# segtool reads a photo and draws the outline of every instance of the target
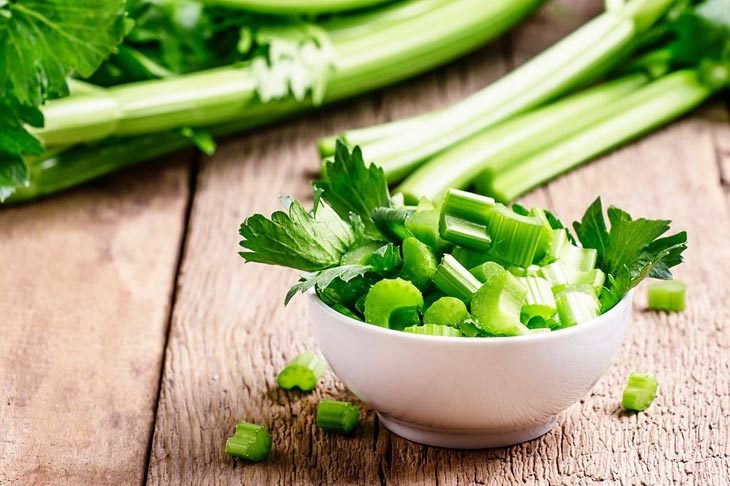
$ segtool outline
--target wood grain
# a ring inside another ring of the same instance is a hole
[[[730,408],[727,308],[729,278],[723,270],[730,261],[728,208],[720,184],[717,155],[724,133],[715,118],[695,116],[534,192],[525,201],[549,205],[570,221],[597,195],[628,210],[652,217],[672,216],[678,227],[690,231],[691,247],[689,261],[678,273],[691,286],[688,311],[670,315],[645,312],[640,297],[632,327],[619,359],[589,396],[561,415],[558,426],[543,438],[514,447],[483,451],[451,451],[420,446],[388,433],[369,411],[358,434],[350,438],[327,435],[316,429],[313,419],[315,405],[321,397],[353,398],[330,373],[313,395],[285,393],[275,387],[275,375],[295,353],[316,348],[301,300],[283,309],[282,297],[295,276],[293,272],[242,263],[237,254],[237,226],[248,213],[277,210],[276,195],[309,198],[308,180],[317,167],[312,141],[319,135],[431,109],[459,99],[551,43],[600,9],[598,2],[554,2],[509,38],[434,74],[312,116],[224,144],[218,154],[201,165],[173,316],[148,476],[151,484],[517,484],[727,484],[730,480],[727,418]],[[271,430],[275,446],[269,462],[239,465],[223,455],[223,442],[239,419],[265,424]],[[627,375],[632,368],[656,374],[662,386],[659,399],[647,414],[625,415],[618,410],[619,396]]]
[[[187,164],[176,163],[166,167],[140,170],[30,206],[0,211],[0,252],[3,268],[0,277],[0,454],[0,484],[34,485],[59,484],[141,484],[144,477],[147,447],[152,429],[171,292],[188,193]]]

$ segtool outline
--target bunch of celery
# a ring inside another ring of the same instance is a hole
[[[247,218],[240,227],[244,260],[286,266],[306,272],[287,295],[286,302],[297,293],[313,289],[323,301],[342,314],[378,326],[420,334],[459,337],[515,336],[536,332],[549,332],[585,323],[613,307],[631,289],[647,276],[670,280],[670,268],[680,263],[686,246],[686,232],[663,236],[669,229],[669,220],[635,219],[615,206],[607,209],[610,227],[606,224],[600,197],[589,207],[581,221],[574,223],[575,238],[550,211],[540,208],[508,207],[484,196],[451,188],[442,200],[421,200],[418,206],[406,206],[390,196],[384,171],[375,165],[366,166],[358,147],[351,152],[338,142],[334,160],[325,164],[321,181],[315,182],[315,207],[310,213],[297,201],[284,199],[288,212],[276,212],[269,218],[259,214]]]
[[[682,115],[730,84],[730,0],[707,0],[698,4],[668,0],[630,0],[609,3],[605,12],[533,59],[477,93],[446,109],[409,119],[343,133],[339,137],[350,146],[360,145],[367,158],[382,166],[391,182],[401,182],[397,189],[411,203],[422,197],[438,199],[450,188],[476,187],[478,191],[502,201],[509,201],[565,171],[610,149],[637,137]],[[334,138],[320,140],[319,147],[324,159],[332,154]]]
[[[395,82],[448,61],[499,35],[538,6],[542,0],[417,0],[306,0],[302,1],[214,0],[122,0],[106,3],[94,0],[51,2],[20,0],[0,3],[0,40],[9,35],[8,43],[0,42],[0,63],[10,74],[0,73],[0,88],[9,100],[27,78],[34,78],[34,96],[14,97],[11,122],[0,121],[0,200],[12,194],[12,200],[22,201],[53,192],[193,143],[208,152],[214,150],[213,136],[231,133],[279,120],[327,102],[338,100]],[[59,43],[67,56],[35,55],[48,47],[27,32],[33,30]],[[90,51],[83,59],[74,59],[74,52]],[[22,136],[23,145],[13,141],[14,135]],[[66,86],[69,74],[78,79]]]

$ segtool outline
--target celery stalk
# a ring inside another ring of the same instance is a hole
[[[245,65],[241,67],[227,67],[172,78],[118,86],[98,93],[81,101],[71,98],[51,101],[43,109],[47,126],[34,132],[46,143],[78,143],[121,134],[131,135],[165,130],[181,126],[201,126],[242,119],[248,128],[312,107],[312,99],[261,102],[256,95],[255,78],[251,69]],[[470,50],[504,31],[538,5],[542,0],[497,0],[486,5],[480,0],[458,0],[440,3],[437,7],[395,23],[350,37],[336,37],[332,42],[335,55],[335,66],[328,83],[324,102],[336,100],[391,83],[427,69]],[[400,8],[408,9],[411,2],[405,2]]]
[[[238,8],[262,13],[287,15],[296,14],[319,14],[359,9],[364,8],[391,1],[393,0],[276,0],[201,0],[203,4],[213,5],[231,8]]]
[[[622,55],[632,47],[637,35],[647,28],[671,6],[672,0],[632,0],[621,9],[607,11],[532,60],[476,94],[432,116],[427,117],[418,126],[371,143],[361,144],[360,134],[368,138],[367,130],[346,133],[344,137],[349,144],[360,144],[368,159],[377,161],[386,171],[391,182],[399,180],[423,161],[450,146],[473,135],[486,128],[566,92],[569,89],[597,78],[620,59]]]
[[[593,118],[600,108],[611,105],[648,82],[648,78],[641,74],[634,74],[584,91],[538,109],[518,116],[482,132],[440,153],[418,168],[403,181],[396,190],[404,195],[407,201],[414,201],[422,197],[437,200],[450,188],[466,188],[472,180],[485,171],[497,172],[585,127],[588,119]]]
[[[606,108],[602,121],[589,127],[564,141],[558,143],[494,176],[486,175],[476,181],[479,191],[503,201],[509,201],[562,173],[625,142],[633,139],[676,118],[698,105],[713,94],[713,90],[701,80],[696,70],[681,70],[665,76]]]

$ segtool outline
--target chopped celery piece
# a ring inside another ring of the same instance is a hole
[[[538,277],[518,277],[519,282],[524,286],[527,292],[526,297],[526,301],[521,310],[521,315],[524,316],[523,320],[528,321],[535,316],[539,316],[548,319],[558,312],[550,283],[545,279]]]
[[[597,257],[597,250],[593,248],[583,248],[570,244],[563,246],[561,253],[558,259],[562,263],[564,267],[580,271],[589,271],[595,268]]]
[[[492,239],[492,245],[488,253],[498,260],[508,264],[526,267],[533,263],[543,226],[541,221],[536,217],[519,215],[502,204],[496,204],[490,214],[490,220],[487,226],[487,230]]]
[[[436,301],[425,311],[423,319],[424,324],[429,324],[444,325],[456,327],[463,321],[469,317],[468,311],[464,302],[457,298],[447,296],[441,298]]]
[[[571,244],[569,240],[567,230],[563,229],[552,229],[550,233],[550,238],[549,245],[545,253],[542,257],[543,264],[553,262],[559,259],[565,247]]]
[[[459,246],[456,246],[451,253],[454,258],[463,266],[470,269],[490,260],[489,255],[485,252],[471,249]]]
[[[584,284],[592,286],[596,294],[599,295],[605,281],[605,274],[601,269],[597,268],[587,271],[581,271],[566,267],[560,262],[555,262],[540,268],[540,276],[547,280],[553,288],[553,292],[557,293],[568,286],[576,284]]]
[[[384,279],[379,281],[372,286],[365,297],[364,304],[364,313],[365,321],[382,327],[389,327],[391,315],[396,311],[402,311],[405,309],[413,309],[420,310],[423,306],[423,298],[421,292],[410,282],[397,277],[396,279]]]
[[[544,209],[537,207],[535,207],[526,212],[526,215],[538,218],[542,223],[542,228],[540,234],[539,240],[534,258],[534,262],[542,262],[547,254],[550,248],[553,236],[553,230],[548,220]],[[513,210],[515,209],[514,203],[512,206]]]
[[[547,319],[541,316],[535,316],[531,318],[525,323],[528,328],[532,330],[535,329],[546,328],[552,330],[560,329],[561,327],[557,314],[547,318]]]
[[[404,279],[411,281],[415,286],[422,290],[428,287],[437,268],[438,262],[431,248],[414,237],[409,237],[404,239],[402,244],[403,264],[401,275]]]
[[[342,256],[340,263],[342,265],[365,265],[370,255],[381,247],[382,243],[369,242],[348,251]]]
[[[480,286],[480,282],[451,255],[445,254],[433,277],[433,281],[437,288],[447,295],[458,298],[468,303],[472,296]]]
[[[476,319],[477,326],[491,335],[498,336],[511,336],[529,333],[529,329],[520,322],[520,311],[526,300],[526,290],[516,277],[498,264],[491,262],[486,262],[482,267],[485,279],[484,283],[474,295],[471,302],[471,308],[472,314]]]
[[[373,221],[378,229],[392,241],[399,242],[408,237],[413,235],[406,225],[406,221],[413,212],[412,210],[383,207],[379,207],[374,210],[372,214]]]
[[[396,309],[391,315],[389,321],[389,328],[396,330],[402,330],[406,327],[422,324],[419,310],[414,308]]]
[[[322,429],[335,432],[344,433],[349,433],[357,426],[360,416],[360,411],[358,407],[346,402],[331,400],[321,400],[318,406],[316,414],[316,421],[318,426]]]
[[[437,208],[427,210],[419,210],[409,216],[406,221],[406,226],[413,236],[436,251],[441,252],[447,251],[451,247],[450,243],[442,239],[439,233],[439,222],[440,212]]]
[[[648,285],[648,309],[671,311],[682,311],[685,307],[685,301],[686,283],[674,280],[655,283]]]
[[[323,358],[312,352],[305,352],[298,355],[288,363],[286,367],[280,372],[277,378],[277,383],[279,387],[286,390],[290,390],[296,387],[300,390],[306,392],[312,391],[315,387],[317,382],[327,367],[327,363]]]
[[[427,324],[420,326],[411,326],[404,329],[405,332],[417,334],[436,336],[461,337],[462,335],[460,330],[447,325]]]
[[[471,337],[475,337],[485,335],[484,331],[477,327],[474,320],[470,318],[468,318],[459,323],[458,327],[464,336]]]
[[[456,189],[449,189],[444,197],[441,208],[441,217],[448,215],[471,222],[476,224],[485,225],[489,222],[489,216],[495,205],[494,199],[489,197]]]
[[[507,269],[514,275],[520,277],[540,277],[540,267],[537,265],[531,265],[527,267],[509,266]]]
[[[551,332],[551,329],[546,327],[540,327],[538,328],[531,328],[530,331],[531,334],[538,334],[547,333]]]
[[[589,285],[582,284],[569,286],[558,294],[555,299],[560,320],[561,327],[569,327],[589,321],[599,315],[600,305],[593,288]]]
[[[439,229],[439,233],[444,240],[470,248],[478,250],[486,250],[490,248],[492,241],[485,226],[468,221],[454,216],[445,215],[440,219]]]
[[[629,377],[627,386],[623,392],[622,399],[622,407],[627,410],[638,411],[643,411],[647,409],[655,398],[658,386],[656,379],[650,375],[632,372]]]
[[[435,289],[430,292],[424,296],[424,310],[428,310],[429,307],[436,301],[446,295],[438,289]]]
[[[270,452],[272,443],[271,437],[266,429],[262,426],[246,422],[240,422],[236,425],[235,434],[227,439],[225,446],[225,452],[230,456],[255,462],[261,461],[267,458]]]

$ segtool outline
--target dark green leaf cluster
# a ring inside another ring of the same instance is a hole
[[[37,107],[47,100],[68,95],[67,77],[73,73],[82,76],[90,76],[121,40],[124,33],[124,0],[18,0],[13,2],[0,2],[0,123],[0,202],[13,193],[16,186],[27,184],[28,172],[21,156],[40,154],[43,150],[41,143],[28,131],[27,127],[43,127],[43,116]]]

